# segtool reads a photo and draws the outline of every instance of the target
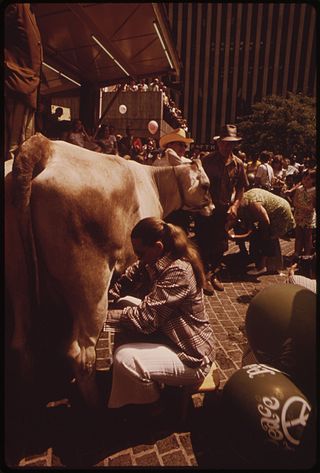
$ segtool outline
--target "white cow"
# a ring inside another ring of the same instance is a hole
[[[28,354],[33,352],[35,333],[41,332],[40,348],[55,349],[71,358],[78,379],[92,373],[95,365],[95,346],[106,316],[108,298],[107,294],[113,270],[121,272],[136,259],[131,244],[130,233],[135,224],[141,219],[148,216],[164,217],[174,210],[182,208],[208,215],[212,212],[213,206],[209,193],[209,181],[199,160],[193,163],[174,167],[157,168],[136,163],[119,157],[93,152],[62,141],[51,141],[40,134],[36,134],[21,146],[13,162],[6,162],[5,197],[5,240],[6,292],[14,322],[12,346],[28,361]]]

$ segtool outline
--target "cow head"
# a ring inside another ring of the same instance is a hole
[[[215,207],[211,199],[210,190],[209,192],[210,183],[209,179],[203,168],[200,159],[195,159],[191,164],[181,165],[176,167],[176,171],[178,171],[178,167],[182,177],[179,180],[181,197],[183,202],[183,206],[182,209],[191,212],[198,212],[205,216],[211,215]]]

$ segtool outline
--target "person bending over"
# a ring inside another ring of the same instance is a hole
[[[173,386],[192,385],[202,381],[209,371],[214,359],[213,333],[204,304],[203,286],[205,281],[204,271],[197,249],[180,228],[157,218],[149,217],[140,221],[134,228],[131,235],[132,245],[139,260],[129,267],[109,291],[109,298],[114,302],[121,303],[122,297],[128,294],[143,296],[136,306],[125,306],[122,310],[110,312],[131,341],[117,347],[114,353],[111,392],[108,403],[108,408],[118,408],[132,404],[147,404],[151,406],[160,399],[160,384]],[[137,334],[144,335],[143,340],[136,341]]]
[[[279,239],[295,228],[295,220],[289,203],[283,198],[263,189],[254,188],[244,192],[238,211],[238,216],[248,228],[256,228],[251,235],[250,243],[254,248],[254,256],[256,267],[246,273],[253,276],[258,276],[267,273],[267,258],[276,256],[277,252],[280,251]],[[235,224],[231,217],[226,225],[227,230]]]

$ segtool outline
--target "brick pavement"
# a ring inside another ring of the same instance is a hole
[[[247,467],[241,458],[226,451],[221,443],[219,428],[215,431],[214,426],[219,416],[219,410],[214,406],[218,405],[215,396],[208,399],[199,394],[194,396],[194,408],[191,412],[187,427],[183,429],[172,426],[168,428],[162,426],[157,430],[156,425],[139,437],[138,424],[131,428],[131,439],[121,444],[121,439],[111,451],[100,451],[92,462],[97,467],[103,468],[110,467],[176,467],[232,468]],[[237,247],[232,243],[225,259],[227,265],[222,274],[225,292],[217,292],[211,297],[205,297],[205,304],[215,333],[217,354],[216,359],[220,371],[222,388],[227,380],[241,365],[242,354],[246,344],[246,338],[244,332],[244,323],[247,307],[254,294],[271,284],[284,283],[284,277],[278,274],[263,275],[258,278],[248,277],[243,270],[236,254]],[[40,446],[34,447],[34,451],[29,453],[17,462],[18,466],[30,468],[69,466],[59,455],[59,450],[52,444],[41,450]],[[113,342],[113,334],[106,332],[100,339],[97,350],[101,370],[107,366],[108,353]],[[293,249],[293,240],[287,241],[281,240],[282,255],[289,255]],[[100,435],[99,440],[105,439],[106,445],[114,434],[108,435],[106,428]],[[71,440],[67,435],[66,445]],[[213,445],[220,445],[214,450]]]

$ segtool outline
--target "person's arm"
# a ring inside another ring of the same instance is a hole
[[[235,195],[234,200],[232,204],[228,210],[228,214],[229,214],[235,218],[236,218],[238,214],[238,210],[241,202],[242,201],[245,188],[247,188],[249,184],[245,169],[243,165],[241,165],[239,169],[239,174],[237,183],[235,187]]]
[[[259,165],[257,169],[257,171],[255,177],[255,185],[261,185],[261,178],[263,174],[264,168],[261,166],[263,165]]]
[[[114,137],[113,143],[114,147],[114,154],[118,154],[118,146],[117,139]]]
[[[134,290],[136,286],[141,280],[145,271],[144,267],[140,261],[137,261],[126,270],[113,285],[109,290],[109,294],[108,296],[109,302],[114,303],[121,297],[127,295]]]
[[[236,218],[238,214],[238,210],[244,193],[244,189],[243,187],[236,190],[235,198],[233,203],[229,208],[227,213],[231,216],[231,217]]]
[[[84,128],[83,129],[83,133],[85,141],[92,142],[93,140],[94,139],[90,136],[88,134]]]
[[[274,172],[272,167],[270,165],[270,173],[268,172],[269,181],[271,188],[274,185],[275,181],[275,177]]]
[[[111,309],[113,310],[109,310],[107,313],[106,323],[109,325],[117,325],[121,322],[120,321],[122,314],[122,309]]]
[[[270,220],[268,214],[266,210],[262,205],[261,203],[257,202],[251,202],[248,206],[249,211],[251,215],[252,220],[258,222],[259,226],[259,229],[262,230],[263,234],[268,235],[270,231]]]
[[[180,308],[181,302],[189,292],[190,288],[190,279],[191,273],[178,265],[174,264],[165,270],[155,284],[151,292],[145,297],[140,305],[135,307],[127,307],[122,310],[121,323],[130,329],[146,334],[153,333]]]
[[[274,181],[273,183],[278,187],[283,186],[285,184],[285,180],[283,178],[283,173],[280,173],[278,176],[274,175]]]
[[[84,139],[89,142],[92,142],[93,140],[94,139],[90,136],[88,134],[83,124],[82,123],[82,127],[81,130],[84,136]]]
[[[283,192],[286,194],[290,194],[288,195],[294,194],[297,189],[301,184],[301,182],[299,182],[299,183],[295,185],[290,189],[287,189]]]

